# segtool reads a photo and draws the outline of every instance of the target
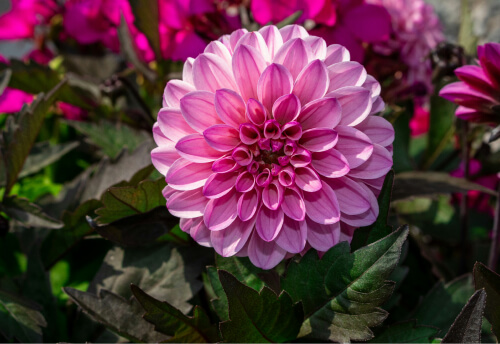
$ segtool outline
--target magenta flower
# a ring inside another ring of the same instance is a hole
[[[163,107],[153,128],[154,137],[158,147],[151,152],[153,164],[166,178],[168,185],[164,190],[169,211],[180,218],[181,229],[191,235],[201,245],[213,247],[222,256],[248,256],[256,266],[266,269],[272,268],[288,255],[299,253],[311,247],[319,251],[326,251],[340,241],[351,240],[354,228],[372,224],[378,216],[377,195],[392,164],[393,128],[384,118],[374,115],[384,108],[379,83],[368,74],[360,63],[349,61],[348,50],[339,45],[327,45],[323,39],[309,35],[303,27],[292,25],[279,30],[274,26],[267,26],[254,33],[242,29],[209,44],[196,59],[188,59],[184,65],[183,80],[171,80],[165,88]]]
[[[456,116],[468,121],[495,124],[500,123],[500,43],[489,43],[478,47],[479,66],[467,65],[456,69],[455,73],[461,81],[446,85],[440,92],[440,96],[459,105],[456,111]]]
[[[5,113],[14,113],[20,111],[23,105],[31,103],[33,99],[32,95],[22,91],[8,87],[4,89],[3,93],[0,93],[0,114]],[[0,55],[0,63],[8,64],[8,61],[4,57]]]

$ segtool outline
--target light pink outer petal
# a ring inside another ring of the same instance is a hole
[[[185,61],[183,69],[183,75],[182,77],[183,81],[187,82],[192,85],[193,85],[193,75],[192,75],[194,59],[190,57]]]
[[[274,240],[279,233],[282,227],[284,219],[284,214],[281,208],[275,210],[271,210],[263,205],[257,213],[256,224],[256,230],[259,236],[264,240],[268,242]]]
[[[239,131],[232,127],[228,125],[224,124],[220,124],[209,127],[203,133],[205,140],[211,147],[217,150],[222,152],[226,152],[231,150],[240,144]]]
[[[348,50],[343,46],[338,44],[332,44],[327,47],[327,51],[325,60],[325,64],[328,66],[337,63],[348,61],[350,60],[350,54]]]
[[[338,222],[340,218],[340,213],[338,201],[335,193],[329,185],[322,181],[322,188],[318,191],[309,193],[305,191],[304,198],[307,215],[310,219],[317,223],[324,224],[332,224]]]
[[[210,175],[203,187],[203,193],[206,197],[210,199],[219,198],[231,191],[235,184],[238,173],[215,173]]]
[[[365,189],[365,195],[369,196],[370,208],[362,214],[353,215],[341,214],[341,221],[351,226],[356,227],[368,226],[375,222],[378,216],[379,212],[379,208],[378,204],[377,199],[371,190],[366,186],[361,183],[358,184]]]
[[[357,182],[345,176],[337,178],[325,180],[335,192],[339,203],[341,213],[351,215],[357,215],[367,211],[370,207],[370,196],[366,194],[366,188],[364,188]]]
[[[307,225],[305,221],[296,221],[285,216],[283,227],[279,234],[276,238],[276,243],[282,248],[287,251],[291,253],[300,253],[304,248],[306,244],[307,230]]]
[[[190,229],[190,234],[191,236],[199,245],[207,247],[212,247],[211,239],[210,237],[211,233],[208,229],[204,223],[202,218],[200,217],[194,221]]]
[[[326,97],[332,97],[338,100],[342,109],[342,116],[340,124],[345,125],[354,126],[362,122],[370,113],[372,106],[370,91],[364,88],[352,86],[350,87],[344,87],[326,94]]]
[[[334,98],[323,98],[311,102],[302,108],[301,112],[296,120],[301,124],[303,130],[314,128],[333,128],[340,122],[342,115],[340,103]]]
[[[215,92],[215,108],[216,112],[221,120],[225,123],[235,128],[235,129],[239,129],[240,124],[246,123],[245,112],[245,104],[243,100],[239,94],[231,90],[226,89],[222,89]]]
[[[365,69],[362,65],[357,62],[351,61],[342,62],[331,65],[328,68],[328,74],[330,81],[328,92],[331,92],[343,87],[350,86],[362,86],[365,81],[367,77],[367,73]]]
[[[257,87],[261,74],[266,69],[267,64],[263,57],[255,48],[241,44],[236,50],[233,56],[232,63],[232,68],[236,82],[244,101],[246,101],[250,98],[257,99]]]
[[[283,40],[281,34],[276,26],[270,25],[262,27],[259,31],[259,32],[263,37],[268,47],[269,52],[271,59],[274,58],[275,53],[279,50],[283,44]]]
[[[301,189],[307,192],[315,192],[321,189],[322,186],[320,178],[314,170],[309,167],[301,167],[299,168],[295,168],[295,184]]]
[[[283,249],[273,241],[267,242],[261,239],[255,231],[250,239],[248,247],[248,255],[251,261],[254,265],[263,269],[270,269],[274,267],[281,262],[284,258],[287,252]]]
[[[325,60],[327,52],[327,45],[324,39],[319,37],[314,36],[310,36],[306,38],[305,39],[306,43],[308,44],[313,54],[314,58],[319,59],[323,61]]]
[[[288,71],[289,69],[294,81],[303,69],[313,58],[313,54],[309,46],[305,42],[305,41],[299,38],[295,38],[287,42],[277,51],[273,60],[273,63],[282,64]]]
[[[212,174],[211,163],[194,163],[182,158],[178,158],[169,169],[165,179],[168,185],[177,190],[192,190],[203,186],[210,175]]]
[[[223,257],[229,257],[234,255],[240,251],[247,242],[253,230],[255,223],[255,219],[244,222],[237,218],[230,226],[220,231],[211,231],[211,242],[216,252]]]
[[[202,216],[208,202],[207,198],[203,196],[201,188],[193,190],[177,192],[170,196],[167,202],[167,207],[170,213],[176,217],[185,218],[193,218]]]
[[[229,50],[222,42],[218,41],[211,41],[207,46],[204,51],[206,53],[211,53],[218,56],[219,57],[224,60],[227,64],[231,64],[231,54]]]
[[[260,33],[256,31],[252,31],[247,33],[240,38],[236,46],[235,53],[240,45],[245,45],[253,48],[257,50],[260,55],[262,56],[265,61],[270,62],[271,58],[266,42],[263,37]]]
[[[335,148],[341,152],[346,158],[351,169],[355,168],[366,162],[369,159],[373,152],[373,145],[368,136],[361,131],[351,127],[340,125],[336,127],[339,137],[337,144]]]
[[[264,70],[259,79],[257,86],[257,93],[259,101],[262,103],[269,113],[271,113],[274,102],[280,97],[291,92],[293,85],[293,78],[289,71],[284,66],[273,63]]]
[[[158,122],[161,130],[165,137],[166,137],[174,142],[178,142],[182,138],[187,135],[193,134],[197,132],[185,121],[180,109],[176,109],[168,108],[161,108],[158,114]]]
[[[346,175],[350,170],[349,164],[345,156],[344,156],[336,149],[333,148],[326,151],[313,153],[312,158],[312,165],[316,172],[323,176],[327,178],[337,178]]]
[[[195,130],[201,133],[210,126],[223,123],[220,119],[215,110],[214,100],[215,96],[214,93],[203,91],[195,91],[188,94],[181,99],[180,106],[182,114],[186,122]]]
[[[311,62],[302,70],[298,76],[292,91],[300,100],[303,106],[304,105],[314,100],[319,99],[325,95],[329,87],[329,78],[326,66],[321,60],[316,59]],[[314,82],[310,81],[314,80]]]
[[[318,152],[325,151],[334,147],[338,140],[338,134],[335,130],[326,128],[316,128],[312,129],[309,129],[303,132],[301,138],[299,142],[302,147],[312,152]]]
[[[193,79],[196,89],[214,92],[218,89],[225,88],[236,90],[238,89],[231,70],[230,68],[224,60],[218,56],[210,53],[203,53],[196,58],[193,64]]]
[[[153,130],[152,130],[155,143],[159,146],[166,145],[171,145],[175,143],[173,142],[165,136],[161,130],[158,122],[155,122],[153,126]]]
[[[374,149],[372,155],[368,160],[357,168],[351,169],[349,176],[364,179],[374,179],[378,178],[387,174],[392,167],[393,164],[392,155],[387,149],[379,145],[374,144]]]
[[[341,231],[339,222],[332,224],[325,225],[317,223],[306,217],[307,231],[307,242],[316,250],[325,252],[335,245],[340,241],[340,233]]]
[[[180,156],[175,148],[175,143],[171,142],[169,145],[165,144],[152,150],[151,155],[152,162],[155,167],[162,175],[166,175],[169,169],[176,160],[180,158]]]
[[[168,106],[168,107],[179,108],[180,104],[180,99],[185,95],[190,92],[195,91],[194,86],[185,81],[179,80],[172,80],[167,83],[164,91],[163,98],[163,107]]]
[[[243,221],[247,221],[253,217],[256,213],[260,205],[260,193],[256,188],[251,191],[247,192],[240,195],[237,206],[237,210],[239,218]]]
[[[209,230],[216,231],[221,230],[228,227],[236,219],[237,215],[237,202],[239,194],[236,191],[232,190],[230,192],[219,198],[215,199],[211,199],[207,204],[203,215],[205,224]]]
[[[300,26],[301,25],[291,24],[293,25],[288,25],[284,27],[279,30],[283,39],[284,43],[292,39],[299,38],[305,39],[305,38],[309,37],[309,35],[304,27]]]
[[[209,146],[202,134],[192,134],[185,137],[178,141],[175,147],[179,155],[190,161],[200,163],[209,162],[214,161],[221,157],[224,153],[216,150]]]
[[[369,116],[361,123],[356,126],[356,128],[366,134],[372,142],[380,145],[385,147],[391,144],[394,140],[394,129],[390,122],[383,118],[378,116]]]
[[[303,221],[305,217],[305,205],[301,191],[295,187],[286,188],[284,195],[283,202],[281,206],[282,209],[287,216],[296,221]]]
[[[295,120],[299,114],[301,109],[300,101],[295,94],[288,94],[283,96],[282,96],[275,101],[272,109],[273,117],[282,125]]]

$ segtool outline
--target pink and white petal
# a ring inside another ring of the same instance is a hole
[[[204,51],[206,53],[211,53],[223,59],[227,64],[231,64],[231,54],[229,50],[222,42],[218,41],[211,41],[207,46]]]
[[[272,210],[264,206],[260,208],[257,214],[256,221],[256,230],[259,236],[264,240],[268,242],[274,240],[279,233],[282,227],[284,219],[284,214],[280,207],[278,210]]]
[[[189,235],[190,229],[195,221],[196,220],[202,219],[202,217],[197,217],[199,218],[193,218],[189,219],[185,218],[181,218],[179,222],[179,226],[182,231],[188,233]]]
[[[340,124],[345,125],[354,126],[362,122],[370,113],[372,106],[370,91],[361,87],[350,86],[338,89],[332,92],[327,93],[326,97],[336,98],[340,103],[342,110],[342,116]]]
[[[179,108],[180,104],[180,99],[188,93],[196,90],[194,86],[186,81],[178,80],[170,80],[167,84],[164,90],[163,99],[163,107]]]
[[[166,200],[168,203],[169,198],[176,193],[179,193],[179,191],[174,189],[167,185],[163,188],[162,193],[163,196]]]
[[[339,202],[340,210],[342,214],[357,215],[367,211],[370,207],[370,196],[365,193],[368,191],[357,182],[345,176],[338,178],[325,180],[331,187],[334,190]]]
[[[153,135],[153,137],[155,142],[158,146],[167,145],[173,144],[173,142],[165,136],[161,130],[158,122],[155,122],[153,126],[153,131],[152,129]]]
[[[288,252],[293,253],[300,253],[304,248],[306,244],[307,238],[307,225],[305,221],[297,221],[285,216],[283,226],[278,236],[276,237],[275,242],[282,248]]]
[[[195,91],[188,94],[181,99],[180,108],[185,121],[197,132],[201,133],[210,126],[223,123],[216,112],[214,102],[215,94],[207,91]]]
[[[259,207],[260,199],[260,192],[256,189],[254,189],[249,192],[241,194],[238,200],[237,209],[239,218],[243,221],[247,221],[253,217],[256,213]]]
[[[239,131],[232,127],[228,125],[224,124],[219,124],[210,127],[206,129],[203,133],[206,142],[214,149],[222,152],[226,152],[231,150],[240,144]]]
[[[313,129],[309,129],[303,132],[299,142],[301,146],[311,152],[320,152],[328,150],[334,147],[338,140],[338,134],[335,130],[327,128],[315,128]]]
[[[263,37],[260,33],[256,31],[252,31],[245,34],[241,37],[236,46],[235,53],[240,45],[245,45],[253,48],[257,50],[266,62],[271,62],[271,57],[267,45]]]
[[[301,25],[291,24],[293,25],[288,25],[284,27],[279,30],[283,39],[284,43],[292,39],[300,38],[304,39],[308,37],[309,37],[309,35],[304,27],[300,26]]]
[[[345,241],[349,243],[351,243],[354,233],[354,232],[356,228],[348,225],[342,222],[341,221],[340,227],[341,229],[339,242],[341,242]]]
[[[329,66],[338,63],[348,61],[350,61],[350,54],[348,50],[343,46],[338,44],[332,44],[327,47],[327,51],[325,61],[324,61],[327,66]]]
[[[220,231],[211,231],[211,242],[216,252],[223,257],[229,257],[234,255],[240,251],[244,247],[253,231],[255,223],[255,219],[244,222],[237,218],[230,226]]]
[[[185,61],[183,68],[183,72],[182,77],[183,81],[184,81],[192,85],[193,85],[193,74],[192,74],[194,59],[190,57]]]
[[[368,210],[360,214],[354,215],[350,215],[342,213],[341,216],[341,221],[351,226],[358,228],[358,227],[367,226],[373,224],[376,220],[378,216],[379,212],[379,208],[378,204],[377,199],[371,190],[366,186],[360,183],[360,186],[365,189],[365,194],[369,198],[370,206]]]
[[[209,176],[203,187],[203,192],[204,196],[210,199],[219,198],[231,191],[235,184],[238,173],[230,173],[224,174],[218,173],[214,173]]]
[[[212,163],[194,163],[188,160],[179,157],[172,165],[169,169],[165,179],[168,185],[177,190],[193,190],[202,187],[213,172],[211,168]]]
[[[272,106],[277,99],[283,95],[291,93],[293,86],[293,78],[289,71],[282,65],[273,63],[266,68],[262,73],[257,84],[257,95],[259,100],[267,110],[270,113],[272,113]]]
[[[360,63],[352,61],[348,61],[346,62],[342,62],[331,65],[328,68],[328,74],[330,81],[328,92],[331,92],[343,87],[350,86],[362,86],[365,81],[367,77],[367,73],[364,67]]]
[[[350,177],[353,177],[363,179],[375,179],[383,176],[387,174],[392,167],[393,164],[392,155],[387,149],[377,144],[373,144],[373,152],[370,158],[364,163],[358,167],[351,170],[350,173]]]
[[[327,45],[324,39],[320,37],[312,36],[310,36],[305,38],[306,43],[308,44],[313,54],[313,57],[320,60],[324,61],[326,57],[327,51]]]
[[[372,107],[370,113],[370,115],[374,115],[378,113],[383,111],[385,108],[385,103],[380,95],[376,97],[372,98]]]
[[[346,158],[351,169],[358,167],[367,161],[373,153],[373,144],[369,137],[363,132],[352,127],[340,125],[336,127],[339,137],[337,144],[335,148],[341,152]]]
[[[214,101],[215,109],[217,114],[222,121],[236,129],[239,129],[239,125],[246,122],[245,113],[245,103],[239,94],[234,91],[227,89],[221,89],[216,91]]]
[[[211,92],[214,92],[219,89],[226,88],[233,90],[238,90],[238,89],[231,70],[227,63],[220,57],[214,54],[208,53],[203,53],[196,58],[193,64],[193,77],[194,85],[197,90],[203,90]]]
[[[246,116],[248,120],[252,123],[257,126],[263,126],[266,121],[269,117],[267,113],[267,111],[262,104],[258,100],[251,98],[250,98],[247,103],[246,108]]]
[[[286,188],[284,194],[283,201],[281,207],[283,211],[287,216],[296,221],[303,221],[305,217],[305,209],[306,211],[304,200],[301,191],[295,187],[291,188]]]
[[[333,148],[326,151],[322,152],[313,153],[312,158],[312,166],[316,172],[323,176],[327,178],[336,178],[341,177],[345,175],[350,172],[349,164],[346,158],[336,149]]]
[[[284,190],[283,186],[279,183],[277,179],[275,179],[268,185],[262,190],[262,200],[265,206],[271,210],[276,210],[281,207],[282,201],[283,203]]]
[[[154,166],[162,175],[166,175],[169,169],[176,160],[180,158],[180,156],[177,151],[173,142],[168,145],[165,144],[159,147],[154,148],[151,152],[151,156],[152,162]]]
[[[239,29],[232,32],[229,38],[230,46],[231,46],[231,50],[233,53],[236,49],[236,46],[241,37],[245,35],[249,31],[246,29]]]
[[[320,178],[316,172],[311,168],[306,166],[306,167],[295,168],[295,183],[298,187],[304,191],[309,192],[315,192],[321,189],[322,185]]]
[[[211,233],[206,226],[203,221],[203,218],[200,218],[195,221],[194,222],[190,229],[190,234],[193,239],[200,245],[206,247],[212,247],[211,238],[210,239]]]
[[[322,188],[315,192],[304,192],[304,201],[305,203],[307,216],[316,223],[325,224],[332,224],[338,222],[340,218],[339,204],[335,193],[329,185],[322,181]]]
[[[294,81],[296,79],[305,66],[307,66],[313,58],[313,54],[310,48],[303,39],[299,38],[295,38],[287,42],[277,51],[273,60],[273,63],[280,64],[284,66],[288,71],[289,69]]]
[[[174,142],[178,142],[183,137],[197,132],[185,121],[180,109],[166,108],[161,108],[158,114],[158,123],[163,134],[166,137]]]
[[[381,86],[379,82],[372,76],[367,74],[365,82],[363,83],[362,87],[368,89],[371,93],[372,99],[380,95],[381,91]]]
[[[303,105],[304,105],[314,100],[322,98],[326,93],[329,87],[329,80],[328,71],[325,64],[320,60],[316,59],[309,63],[300,73],[297,78],[292,92],[298,97]],[[310,82],[314,79],[314,83]]]
[[[206,207],[208,200],[203,194],[201,188],[198,189],[174,193],[168,200],[167,203],[167,208],[171,214],[177,217],[184,218],[194,218],[202,216]]]
[[[283,96],[282,96],[275,101],[272,108],[273,118],[277,121],[282,125],[295,120],[299,114],[301,109],[300,99],[294,94],[288,94]]]
[[[251,98],[257,99],[257,90],[259,79],[266,68],[267,64],[262,55],[253,47],[245,45],[240,45],[234,53],[232,61],[232,68],[237,85],[244,101],[246,101]]]
[[[220,173],[222,174],[229,173],[235,171],[241,167],[236,163],[236,161],[230,156],[225,156],[220,158],[213,162],[212,166],[212,170],[216,173]]]
[[[261,28],[259,31],[267,45],[271,59],[273,59],[276,53],[283,44],[283,39],[277,27],[273,25],[269,25]]]
[[[311,102],[302,108],[301,112],[296,120],[301,124],[303,130],[314,128],[334,128],[340,121],[342,117],[342,112],[340,104],[335,98],[323,98]]]
[[[287,252],[274,242],[267,242],[261,239],[255,231],[250,239],[248,247],[248,256],[251,262],[256,266],[263,269],[267,270],[272,268],[279,264],[284,258]]]
[[[193,162],[202,163],[214,161],[221,157],[224,153],[216,150],[211,147],[204,139],[203,135],[199,134],[193,134],[186,136],[177,142],[175,148],[180,156],[184,158]]]
[[[364,121],[356,126],[356,128],[366,134],[372,142],[380,145],[385,147],[393,143],[395,134],[393,126],[387,120],[382,117],[376,116],[368,116]]]
[[[207,204],[203,215],[205,224],[209,230],[214,231],[221,230],[228,227],[237,217],[237,204],[239,193],[233,190],[224,195],[219,198],[209,200]]]
[[[307,231],[307,242],[315,249],[319,251],[325,252],[335,245],[340,242],[340,235],[341,233],[340,222],[335,223],[326,225],[317,223],[306,217]]]

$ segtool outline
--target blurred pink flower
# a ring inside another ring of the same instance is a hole
[[[85,110],[81,108],[67,103],[61,102],[60,101],[57,105],[66,119],[78,121],[83,121],[87,119],[88,115],[88,111]]]
[[[467,65],[456,69],[455,73],[461,81],[452,83],[447,85],[440,91],[440,95],[444,98],[460,105],[456,111],[456,116],[468,121],[492,124],[496,124],[500,123],[500,43],[489,43],[478,47],[479,66],[471,65]]]
[[[56,4],[53,0],[11,0],[12,8],[4,14],[0,16],[0,40],[35,38],[35,29],[37,25],[43,24],[47,23],[52,16],[57,12],[58,8]]]
[[[355,228],[372,224],[376,219],[379,211],[376,197],[392,164],[392,145],[394,134],[391,124],[375,114],[384,108],[379,84],[359,63],[350,61],[348,50],[339,45],[328,45],[322,38],[309,35],[303,27],[292,25],[279,30],[274,26],[267,26],[254,33],[241,29],[210,43],[196,59],[188,59],[184,65],[183,80],[171,80],[165,88],[163,105],[152,131],[158,147],[151,152],[153,164],[165,176],[168,184],[163,193],[167,200],[167,207],[172,214],[181,218],[180,227],[202,245],[213,247],[221,256],[246,255],[258,267],[270,269],[290,254],[300,253],[309,246],[319,251],[326,251],[340,241],[351,240]]]
[[[330,0],[291,0],[287,1],[265,0],[252,0],[250,7],[253,16],[256,22],[262,25],[272,22],[273,23],[277,23],[285,19],[298,11],[302,11],[302,15],[297,22],[300,23],[307,19],[312,19],[319,23],[329,25],[335,24],[336,18],[335,4]]]
[[[421,105],[415,104],[413,117],[411,119],[409,124],[411,131],[411,136],[415,137],[424,134],[428,132],[430,123],[429,122],[430,118],[430,114],[428,109]]]
[[[33,99],[32,95],[19,90],[8,87],[0,94],[0,114],[5,113],[14,113],[20,111],[23,105],[31,103]],[[8,64],[8,61],[4,57],[0,55],[0,63]]]
[[[471,159],[469,162],[469,173],[470,177],[469,179],[476,183],[492,190],[496,190],[500,179],[497,174],[493,174],[483,175],[481,170],[482,168],[481,162],[475,159]],[[494,209],[490,201],[490,196],[479,191],[472,190],[468,192],[468,206],[475,209],[480,212],[490,214],[493,218],[494,214]],[[450,173],[451,176],[461,178],[465,177],[464,165],[466,165],[462,162],[458,168]],[[460,194],[455,194],[454,197],[458,203],[463,195]]]

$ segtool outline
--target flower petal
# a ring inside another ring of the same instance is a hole
[[[301,124],[303,130],[320,127],[323,128],[334,128],[338,124],[341,119],[342,115],[340,103],[334,98],[323,98],[311,102],[302,108],[301,112],[296,120]]]
[[[166,205],[168,209],[171,214],[177,217],[184,218],[193,218],[202,216],[208,202],[208,200],[205,196],[204,197],[201,188],[193,190],[179,192],[172,194],[168,200]]]
[[[307,242],[315,249],[319,251],[325,252],[335,245],[339,242],[341,229],[340,226],[340,222],[335,223],[326,225],[317,223],[306,217],[307,229]]]
[[[207,46],[204,51],[206,53],[211,53],[218,56],[219,57],[224,60],[226,64],[230,64],[231,62],[231,54],[228,49],[222,42],[218,41],[211,41]]]
[[[258,100],[251,98],[250,98],[247,103],[246,108],[246,115],[249,121],[255,125],[258,126],[263,126],[266,121],[269,117],[267,113],[267,111],[264,107]]]
[[[239,94],[231,90],[225,89],[221,89],[216,91],[214,101],[215,109],[217,114],[222,121],[227,124],[237,129],[238,129],[241,124],[246,122],[245,113],[245,104],[243,100]]]
[[[338,44],[332,44],[327,47],[327,51],[325,61],[324,61],[327,66],[329,66],[338,63],[348,61],[350,60],[350,54],[348,50],[343,46]]]
[[[255,214],[258,208],[260,200],[260,194],[257,189],[254,189],[249,192],[241,194],[239,200],[238,198],[237,210],[239,218],[243,221],[247,221],[252,218]]]
[[[313,128],[315,129],[310,129],[303,132],[299,142],[301,146],[309,151],[314,152],[320,152],[328,150],[332,148],[336,145],[338,138],[338,134],[335,130],[326,128]]]
[[[211,233],[211,231],[209,231],[204,222],[202,217],[196,219],[190,229],[190,235],[199,245],[207,247],[212,247],[211,238],[210,239]]]
[[[322,181],[322,188],[315,192],[304,192],[304,201],[305,203],[307,216],[316,223],[325,224],[332,224],[338,222],[340,218],[339,204],[335,193],[328,184]]]
[[[203,53],[196,58],[193,64],[193,77],[194,85],[197,90],[203,90],[213,92],[222,88],[227,88],[233,90],[238,90],[237,86],[230,68],[222,58],[216,55],[209,53]]]
[[[275,101],[272,108],[273,118],[277,121],[282,125],[295,120],[299,114],[301,109],[300,99],[294,94],[288,94],[283,96],[282,96]]]
[[[300,253],[304,248],[306,244],[307,232],[307,225],[305,221],[296,221],[285,216],[283,226],[279,234],[275,240],[278,245],[282,248],[288,252],[293,253]]]
[[[183,81],[187,82],[192,85],[193,85],[193,77],[192,72],[194,60],[194,59],[190,57],[188,58],[187,58],[184,64],[182,77]]]
[[[175,143],[172,143],[168,145],[163,145],[152,150],[151,155],[152,162],[155,167],[162,175],[166,175],[169,169],[176,160],[180,158],[180,156],[177,151],[175,147]]]
[[[310,37],[305,38],[305,41],[309,46],[313,54],[313,57],[317,59],[324,60],[326,57],[327,49],[327,45],[324,39],[320,37],[312,36],[308,36]]]
[[[271,59],[274,58],[275,53],[279,50],[283,44],[283,39],[277,27],[273,25],[267,25],[258,30],[260,34],[261,34],[265,41],[268,48]]]
[[[342,116],[340,124],[345,125],[354,126],[362,122],[370,113],[372,106],[370,91],[362,87],[350,86],[352,87],[344,87],[328,93],[327,92],[326,97],[336,98],[340,103],[342,110]]]
[[[267,64],[263,57],[255,48],[245,45],[240,45],[236,50],[233,56],[232,63],[232,68],[236,82],[244,101],[246,101],[250,98],[257,98],[257,89],[260,76],[266,68]]]
[[[253,230],[255,223],[255,219],[244,222],[237,218],[230,226],[220,231],[211,231],[211,236],[210,234],[212,244],[216,252],[223,257],[229,257],[234,255],[240,251],[247,242]]]
[[[368,210],[360,214],[354,215],[350,215],[343,213],[341,216],[341,221],[349,225],[354,227],[358,227],[367,226],[373,224],[376,220],[378,216],[379,212],[379,208],[378,204],[377,199],[371,190],[366,186],[361,183],[359,183],[360,186],[365,189],[365,195],[369,198],[370,206]]]
[[[232,127],[228,125],[224,124],[219,124],[210,127],[206,129],[203,133],[206,142],[214,149],[222,152],[226,152],[231,150],[240,144],[239,131]]]
[[[231,191],[224,195],[219,198],[209,200],[207,204],[203,215],[205,224],[209,230],[214,231],[221,230],[228,227],[236,219],[237,215],[237,201],[240,194],[232,189]]]
[[[286,254],[286,251],[280,247],[274,242],[267,242],[261,239],[258,234],[254,232],[249,242],[248,249],[248,256],[251,262],[256,266],[263,269],[267,270],[272,268],[279,264],[282,261]]]
[[[328,92],[331,92],[343,87],[350,86],[361,86],[365,81],[367,77],[367,73],[365,69],[362,65],[357,62],[351,61],[342,62],[331,65],[328,68],[328,75],[330,82]]]
[[[351,215],[357,215],[367,211],[371,207],[369,195],[366,194],[367,190],[361,186],[358,182],[354,181],[346,176],[338,178],[330,179],[324,181],[329,184],[334,191],[338,199],[341,213]]]
[[[316,59],[309,63],[300,73],[297,78],[292,92],[300,99],[302,106],[314,100],[319,99],[325,95],[329,87],[329,80],[328,71],[325,64],[320,60]],[[314,83],[310,81],[314,79]]]
[[[312,165],[316,172],[325,177],[330,178],[337,178],[346,175],[350,170],[349,164],[346,158],[336,149],[333,148],[326,151],[322,152],[313,153],[312,158]]]
[[[322,186],[321,181],[317,173],[312,169],[308,167],[300,167],[295,169],[295,184],[301,189],[307,192],[315,192],[321,189]]]
[[[378,144],[384,147],[389,145],[393,143],[395,134],[392,124],[382,117],[376,116],[368,116],[364,121],[356,126],[356,129],[360,130],[366,135],[367,135],[371,142]]]
[[[373,144],[373,152],[370,158],[364,163],[358,167],[351,170],[349,176],[364,179],[373,179],[378,178],[387,174],[392,167],[393,164],[392,155],[387,149],[377,144]]]
[[[266,68],[262,73],[258,81],[257,88],[257,93],[259,101],[262,103],[269,113],[272,113],[272,107],[275,101],[280,97],[291,92],[293,85],[293,78],[289,71],[284,66],[273,63]]]
[[[369,159],[373,151],[373,145],[368,136],[361,131],[351,127],[339,125],[336,129],[339,135],[339,139],[335,148],[343,154],[347,160],[351,169],[358,167]]]
[[[176,109],[168,108],[161,108],[158,114],[158,121],[160,128],[162,132],[166,137],[174,142],[176,142],[185,136],[192,134],[197,132],[185,121],[180,109]]]
[[[306,29],[302,26],[294,24],[290,25],[288,25],[284,27],[279,30],[283,39],[284,43],[292,39],[301,38],[305,39],[305,38],[309,37],[309,34],[308,34]]]
[[[282,227],[284,219],[284,214],[280,207],[278,210],[272,210],[264,206],[260,208],[257,214],[256,223],[256,230],[260,237],[264,240],[268,242],[274,240],[279,233]]]
[[[281,207],[281,203],[283,202],[284,190],[283,186],[279,183],[277,179],[275,179],[265,187],[262,191],[262,200],[265,206],[271,210],[276,210]]]
[[[209,146],[202,134],[192,134],[185,137],[178,141],[175,147],[179,155],[190,161],[195,162],[201,163],[214,161],[221,157],[224,153],[218,151]]]
[[[180,104],[180,99],[185,95],[190,92],[195,91],[195,87],[187,82],[180,80],[172,80],[167,83],[164,91],[163,98],[163,107],[179,108]]]
[[[201,133],[210,126],[223,123],[215,111],[214,99],[215,95],[213,93],[204,91],[195,91],[188,94],[181,99],[180,108],[185,121],[195,130],[200,133]]]
[[[294,81],[303,69],[313,58],[313,54],[310,48],[303,39],[299,38],[295,38],[287,42],[276,52],[273,62],[284,66],[288,71],[289,69]]]
[[[284,213],[289,217],[294,220],[299,221],[303,221],[305,217],[305,205],[304,200],[300,191],[295,187],[291,188],[286,188],[284,194],[283,201],[281,207]]]
[[[236,179],[239,175],[236,173],[229,173],[225,174],[219,173],[212,173],[206,181],[203,187],[203,192],[204,196],[210,199],[219,198],[231,191],[235,184]]]
[[[269,51],[265,41],[263,37],[260,33],[256,31],[252,31],[247,33],[241,37],[236,46],[235,53],[240,45],[245,45],[253,48],[257,50],[262,57],[263,57],[264,61],[270,61],[271,59]]]
[[[193,190],[202,187],[213,172],[211,168],[212,163],[194,163],[188,160],[179,157],[172,165],[169,169],[165,179],[168,185],[177,190]]]

